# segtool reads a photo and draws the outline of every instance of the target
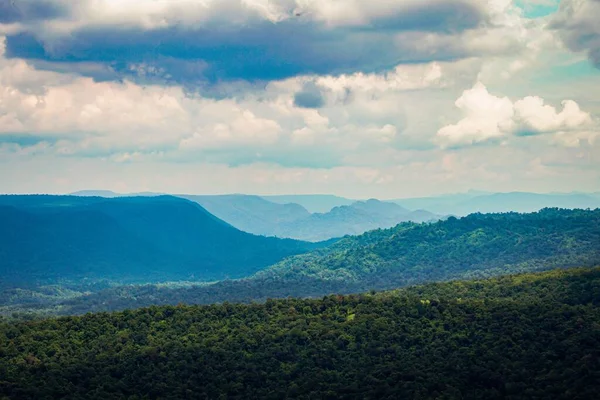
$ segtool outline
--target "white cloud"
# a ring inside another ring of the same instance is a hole
[[[402,133],[408,121],[403,107],[416,91],[442,88],[452,83],[453,71],[463,69],[462,63],[432,63],[397,67],[391,73],[373,74],[356,73],[339,76],[301,77],[272,82],[263,90],[252,90],[241,94],[236,98],[217,99],[188,94],[180,87],[143,86],[132,82],[99,82],[75,75],[37,70],[23,60],[0,58],[0,142],[20,143],[10,148],[22,154],[32,152],[67,156],[106,157],[116,162],[138,162],[144,155],[177,161],[187,161],[207,158],[214,161],[233,164],[250,163],[260,160],[292,165],[303,164],[333,166],[343,164],[387,163],[394,158],[394,147],[403,146]],[[299,108],[294,103],[294,95],[307,82],[313,82],[324,92],[325,103],[321,109]],[[376,155],[389,154],[383,158]]]
[[[593,129],[593,121],[590,115],[580,109],[578,104],[572,100],[566,100],[561,103],[563,107],[561,111],[550,105],[545,104],[543,99],[537,96],[528,96],[513,103],[508,97],[498,97],[489,93],[487,88],[479,81],[472,89],[465,90],[460,98],[455,103],[456,107],[461,110],[463,117],[458,123],[447,125],[438,130],[435,141],[443,146],[451,146],[480,143],[494,139],[503,140],[512,135],[535,135],[547,133],[552,133],[566,136],[571,133],[577,134]]]
[[[124,60],[135,75],[122,83],[84,78],[75,73],[43,72],[40,67],[61,71],[99,68],[95,61],[75,67],[49,61],[28,61],[4,58],[4,41],[0,39],[0,178],[4,191],[69,191],[88,188],[105,188],[119,191],[222,192],[334,192],[352,197],[370,196],[395,197],[464,190],[474,187],[492,190],[584,190],[598,185],[600,130],[591,113],[599,112],[592,96],[570,86],[556,90],[540,80],[522,86],[523,76],[552,68],[558,62],[547,54],[555,50],[556,41],[545,28],[546,21],[526,21],[510,0],[465,1],[486,14],[473,30],[379,30],[377,23],[408,23],[406,17],[390,22],[384,17],[394,11],[397,18],[420,1],[257,0],[147,1],[73,1],[73,14],[51,21],[0,25],[0,32],[28,31],[49,36],[43,44],[60,53],[62,40],[78,29],[97,28],[110,32],[120,26],[141,30],[142,40],[148,30],[162,28],[175,34],[201,28],[231,29],[234,39],[237,28],[287,20],[308,38],[315,32],[339,35],[361,32],[361,40],[334,42],[343,62],[319,74],[302,75],[260,83],[231,81],[198,88],[192,95],[171,79],[167,87],[149,79],[173,72],[166,66]],[[344,71],[379,71],[404,60],[404,54],[417,54],[416,60],[453,60],[398,65],[386,72],[340,73]],[[297,107],[294,96],[309,85],[320,100]],[[356,49],[374,57],[358,68],[344,69],[344,61],[354,62]],[[321,40],[308,40],[304,44],[326,56],[331,49]],[[378,64],[381,54],[375,49],[381,40],[393,44],[385,51],[390,60]],[[464,146],[489,141],[500,141],[504,146]],[[191,67],[201,69],[207,66],[199,61]]]
[[[504,136],[506,132],[511,129],[510,124],[514,114],[513,103],[506,97],[500,98],[489,94],[485,86],[478,82],[472,89],[464,91],[462,95],[455,103],[456,107],[460,109],[465,117],[457,123],[452,125],[448,125],[440,129],[437,134],[437,138],[440,143],[450,145],[467,143],[472,144]]]
[[[563,109],[559,113],[554,107],[545,104],[542,98],[535,96],[530,96],[514,102],[514,122],[518,130],[526,134],[530,132],[534,134],[539,133],[548,133],[562,131],[580,130],[591,125],[592,121],[591,116],[587,113],[582,111],[574,100],[566,100],[562,102]]]
[[[268,119],[258,117],[248,110],[242,110],[238,109],[231,109],[230,116],[230,121],[226,123],[222,122],[201,128],[192,135],[181,140],[179,148],[183,150],[207,150],[225,147],[250,146],[271,145],[276,143],[282,130],[281,126],[275,121]]]

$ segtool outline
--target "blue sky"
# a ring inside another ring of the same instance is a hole
[[[0,191],[64,193],[83,189],[109,189],[122,192],[155,191],[185,193],[332,193],[353,197],[405,197],[476,189],[496,191],[600,191],[600,37],[600,0],[375,0],[368,2],[360,0],[81,0],[0,0]]]

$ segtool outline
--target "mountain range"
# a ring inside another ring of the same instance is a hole
[[[547,207],[592,209],[600,207],[600,193],[554,193],[544,194],[521,192],[499,193],[491,193],[473,191],[465,193],[428,197],[390,200],[406,208],[423,208],[437,214],[446,215],[464,216],[473,213],[479,212],[484,213],[517,212],[525,213],[538,211]]]
[[[357,293],[372,290],[384,290],[416,284],[457,279],[484,278],[499,275],[581,266],[592,266],[600,264],[600,209],[592,211],[580,210],[545,209],[535,213],[474,214],[461,218],[450,217],[446,220],[428,224],[404,223],[390,229],[374,230],[359,236],[348,237],[331,244],[302,254],[288,257],[245,278],[218,282],[199,286],[172,287],[168,285],[119,286],[61,299],[59,295],[48,294],[48,298],[40,299],[37,291],[28,294],[12,292],[5,301],[5,312],[20,310],[19,302],[28,301],[27,308],[35,307],[39,312],[75,314],[97,311],[107,311],[161,304],[208,304],[218,302],[240,302],[263,301],[269,298],[302,297],[319,297],[333,293]]]
[[[384,200],[355,200],[333,195],[283,195],[261,196],[237,194],[229,195],[190,195],[182,194],[177,196],[195,201],[210,212],[238,229],[254,234],[314,241],[359,234],[375,229],[391,227],[398,223],[407,221],[426,222],[442,219],[449,215],[462,216],[478,212],[485,213],[518,212],[526,213],[538,211],[544,208],[600,208],[600,193],[551,193],[543,194],[522,192],[492,193],[473,190],[462,193],[425,197]],[[118,197],[123,196],[155,196],[160,194],[148,192],[124,195],[108,191],[81,191],[73,194],[80,196]]]
[[[89,279],[114,279],[120,281],[143,282],[181,279],[200,280],[214,280],[247,276],[288,256],[308,251],[321,245],[287,239],[268,238],[243,232],[212,215],[196,203],[180,198],[168,196],[146,197],[119,197],[115,198],[31,195],[27,196],[0,196],[0,268],[1,284],[42,283]]]
[[[311,213],[300,205],[295,203],[279,204],[270,202],[258,196],[236,195],[214,196],[197,196],[179,195],[179,196],[196,202],[218,217],[245,231],[256,234],[316,242],[351,235],[361,234],[370,230],[382,228],[388,228],[407,221],[420,222],[426,222],[438,220],[440,216],[421,210],[412,212],[396,204],[383,202],[373,199],[366,201],[357,201],[347,205],[337,206],[325,213]]]
[[[228,195],[197,195],[177,194],[177,196],[197,203],[214,215],[241,230],[252,234],[285,238],[316,242],[351,235],[361,234],[370,230],[381,228],[388,228],[407,221],[426,222],[438,220],[442,217],[424,210],[411,211],[392,202],[382,202],[378,200],[356,201],[334,196],[321,195],[309,196],[260,196],[236,194]],[[113,192],[101,191],[84,191],[72,194],[78,196],[98,196],[112,198],[124,196]],[[311,212],[299,203],[308,204],[311,210],[328,210],[324,212]],[[159,195],[154,193],[130,194],[130,196],[151,195]],[[289,199],[299,202],[285,202]]]

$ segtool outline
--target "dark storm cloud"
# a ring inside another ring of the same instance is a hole
[[[392,15],[373,19],[362,26],[331,26],[312,20],[293,18],[277,22],[255,20],[245,25],[226,25],[206,24],[201,27],[182,27],[175,23],[166,28],[147,30],[131,27],[84,27],[65,35],[44,36],[34,30],[7,36],[6,56],[51,62],[70,63],[92,62],[104,65],[120,77],[147,81],[159,80],[178,83],[242,80],[254,81],[279,79],[308,74],[332,74],[383,71],[401,63],[454,59],[464,56],[458,45],[435,51],[420,47],[419,43],[403,43],[395,35],[402,32],[424,32],[450,34],[477,27],[486,19],[480,8],[464,1],[448,0],[443,2],[425,3],[404,8]],[[87,75],[102,79],[110,75],[95,76],[93,71],[82,72]]]
[[[63,2],[48,0],[0,0],[0,24],[5,23],[28,22],[32,21],[53,19],[69,15],[69,7]]]
[[[586,52],[591,62],[598,68],[600,68],[600,0],[563,0],[558,12],[550,24],[550,28],[556,30],[563,41],[570,50],[578,52],[581,51]]]

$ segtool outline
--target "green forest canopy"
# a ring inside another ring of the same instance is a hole
[[[118,399],[221,398],[241,399],[258,398],[341,399],[454,398],[549,398],[556,399],[595,398],[600,388],[600,267],[508,276],[481,281],[438,283],[381,293],[305,299],[269,300],[263,304],[226,304],[206,306],[163,306],[109,314],[103,313],[30,322],[0,324],[0,398]]]

